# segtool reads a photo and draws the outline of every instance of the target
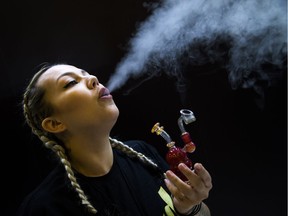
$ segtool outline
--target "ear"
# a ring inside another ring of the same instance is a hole
[[[45,118],[42,122],[42,126],[44,129],[45,130],[52,133],[58,133],[63,132],[66,128],[66,126],[61,122],[52,117],[49,117]]]

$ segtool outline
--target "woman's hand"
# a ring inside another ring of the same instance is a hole
[[[199,163],[195,163],[193,170],[189,169],[183,162],[178,165],[179,170],[185,175],[188,180],[187,181],[183,181],[170,170],[166,171],[166,177],[165,182],[172,195],[173,199],[173,204],[177,211],[181,214],[186,214],[196,205],[200,203],[209,196],[209,192],[212,188],[212,180],[210,175],[208,171]]]

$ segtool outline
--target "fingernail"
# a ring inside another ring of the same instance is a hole
[[[182,168],[188,167],[183,163],[180,163],[178,166]]]
[[[168,179],[164,179],[165,184],[167,185],[168,183]]]

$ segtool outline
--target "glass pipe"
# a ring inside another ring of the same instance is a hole
[[[192,166],[192,161],[188,158],[187,154],[183,149],[176,146],[175,147],[175,142],[170,138],[169,134],[165,131],[164,130],[163,126],[160,127],[159,123],[156,123],[152,128],[151,132],[161,136],[165,139],[167,143],[166,145],[169,149],[170,150],[166,153],[166,157],[165,158],[167,162],[170,167],[171,172],[172,171],[180,178],[184,181],[188,180],[187,179],[184,174],[182,174],[178,168],[179,163],[183,163],[187,165],[191,170]]]
[[[188,124],[192,122],[196,121],[196,119],[192,111],[187,109],[181,109],[180,112],[181,115],[180,116],[178,119],[178,125],[180,129],[181,133],[181,138],[185,145],[184,144],[183,150],[186,152],[191,153],[195,151],[196,147],[195,145],[192,141],[190,135],[185,129],[183,123]]]

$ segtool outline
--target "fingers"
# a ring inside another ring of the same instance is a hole
[[[194,166],[195,173],[199,176],[200,176],[205,186],[206,187],[210,189],[212,188],[212,179],[209,173],[203,166],[201,163],[196,163]]]
[[[190,187],[189,185],[185,183],[176,175],[171,171],[169,169],[166,173],[167,180],[166,178],[165,180],[167,181],[165,181],[167,186],[172,193],[172,195],[174,191],[174,193],[179,190],[180,190],[184,191],[189,189]],[[167,184],[168,182],[168,186]]]
[[[199,177],[201,180],[201,184],[203,183],[205,186],[206,187],[210,189],[212,188],[212,181],[211,177],[209,173],[204,167],[201,163],[195,163],[194,168],[194,170],[192,170],[183,163],[180,163],[178,166],[179,170],[185,175],[191,184],[192,186],[197,187],[200,182],[199,181]]]
[[[208,197],[209,192],[212,187],[212,183],[210,174],[209,173],[203,166],[201,163],[196,163],[194,166],[194,170],[192,170],[183,163],[180,163],[178,166],[179,170],[185,175],[188,180],[188,181],[184,182],[176,175],[171,171],[167,171],[166,174],[167,179],[169,180],[166,184],[168,188],[175,197],[180,197],[183,195],[191,199],[205,198]]]
[[[166,176],[165,183],[173,198],[173,203],[175,207],[178,211],[185,212],[191,209],[195,205],[200,203],[207,198],[212,187],[211,177],[209,173],[203,166],[201,163],[195,163],[193,171],[183,163],[178,164],[178,169],[184,174],[187,179],[187,181],[182,180],[175,174],[170,170],[166,171]]]
[[[166,179],[164,180],[167,187],[169,191],[170,191],[173,198],[173,202],[177,209],[181,209],[181,211],[185,212],[189,210],[193,206],[201,202],[203,198],[203,195],[199,195],[199,193],[191,186],[185,182],[183,181],[171,171],[167,171],[166,174]],[[192,172],[191,169],[190,172]]]
[[[194,170],[191,170],[188,166],[183,163],[181,163],[178,165],[178,169],[186,176],[186,178],[190,180],[194,178],[197,178],[197,174],[195,174]]]

